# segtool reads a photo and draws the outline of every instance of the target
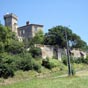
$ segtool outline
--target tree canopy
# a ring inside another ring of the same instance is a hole
[[[35,44],[43,44],[44,42],[44,34],[42,30],[39,30],[32,39],[30,39],[29,43],[29,47],[34,45]]]
[[[23,51],[23,44],[17,40],[17,38],[14,32],[11,31],[11,29],[0,24],[0,52],[4,52],[13,53],[14,54],[19,53]]]
[[[54,27],[50,29],[49,29],[48,33],[45,34],[44,40],[44,44],[51,45],[57,45],[62,48],[65,47],[66,47],[66,33],[67,35],[68,42],[70,42],[72,48],[79,48],[83,49],[87,47],[87,46],[86,42],[81,39],[80,36],[76,35],[78,34],[73,33],[71,29],[67,27],[61,26],[58,26]]]

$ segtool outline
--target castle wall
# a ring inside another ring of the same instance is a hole
[[[74,54],[72,55],[76,58],[82,57],[82,55],[81,55],[82,53],[85,59],[86,57],[86,52],[85,52],[78,50],[74,49],[70,52]]]
[[[30,26],[25,26],[23,27],[19,27],[18,30],[18,35],[21,36],[21,37],[26,39],[34,37],[32,35],[32,27]]]
[[[6,14],[4,17],[5,22],[5,26],[7,26],[11,28],[13,33],[14,32],[15,32],[17,36],[18,33],[17,30],[18,27],[17,22],[18,17],[14,14],[10,13],[11,14]]]
[[[37,26],[33,25],[32,28],[32,36],[34,37],[36,33],[40,30],[42,30],[43,27],[39,26]]]
[[[37,45],[35,46],[41,48],[42,54],[42,58],[46,59],[45,58],[47,57],[52,58],[53,56],[57,58],[59,60],[61,60],[62,54],[62,49],[58,48],[57,50],[58,50],[56,53],[55,48],[56,47],[49,45]]]

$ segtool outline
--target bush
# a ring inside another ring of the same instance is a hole
[[[62,58],[62,62],[66,65],[67,65],[67,56],[63,56]]]
[[[71,71],[73,77],[76,73],[76,72],[73,66],[72,65]]]
[[[41,57],[41,49],[37,47],[31,47],[29,52],[30,52],[33,58],[40,57]]]
[[[47,59],[42,61],[42,66],[47,67],[45,68],[51,69],[57,66],[52,62],[51,63],[49,59]]]
[[[85,59],[82,57],[78,57],[80,58],[75,59],[75,63],[79,63],[77,64],[82,63],[83,63],[87,64],[88,60],[87,62],[87,58]]]
[[[0,53],[4,52],[4,43],[2,42],[0,42]]]
[[[40,73],[41,71],[41,65],[38,63],[34,63],[33,65],[33,69],[38,72]]]
[[[10,68],[7,64],[7,66],[4,64],[0,64],[0,77],[6,78],[11,77],[15,76],[14,75],[14,72],[11,67]]]
[[[63,56],[62,59],[62,63],[63,61],[64,65],[67,65],[68,61],[68,60],[67,56]],[[72,63],[76,62],[75,61],[73,57],[71,56],[69,56],[71,64]]]
[[[18,70],[19,69],[25,71],[32,70],[33,69],[33,65],[34,61],[32,57],[31,58],[31,54],[27,53],[23,54],[16,62]]]

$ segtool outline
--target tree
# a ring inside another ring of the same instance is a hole
[[[71,39],[72,43],[72,48],[79,48],[83,50],[87,50],[88,48],[87,47],[87,43],[80,38],[80,36],[79,36],[74,33],[72,35],[72,41]]]
[[[24,50],[24,46],[22,42],[19,42],[15,40],[11,40],[11,38],[8,42],[8,43],[5,47],[6,52],[8,52],[14,54],[18,54],[23,52]]]
[[[31,53],[32,57],[36,58],[37,57],[41,57],[41,55],[42,53],[40,48],[36,47],[31,47],[29,52]]]
[[[22,43],[18,41],[18,40],[14,32],[13,33],[9,27],[6,27],[0,24],[0,52],[6,52],[16,54],[21,53],[23,51],[23,47],[24,47]]]
[[[65,47],[66,47],[66,35],[64,34],[67,34],[68,43],[69,41],[71,45],[71,48],[79,48],[84,49],[86,46],[87,48],[87,46],[86,42],[81,39],[80,36],[79,36],[76,34],[72,32],[72,30],[67,27],[61,26],[57,26],[55,27],[54,27],[50,29],[49,28],[49,32],[45,34],[44,39],[44,44],[49,45],[56,45],[62,48]]]
[[[43,44],[44,40],[44,35],[42,30],[39,30],[31,40],[30,38],[29,45],[29,46],[33,45],[32,46],[35,44]]]
[[[57,26],[55,27],[54,27],[50,29],[49,28],[49,32],[45,34],[44,43],[45,44],[53,45],[57,45],[62,48],[65,47],[66,47],[66,41],[65,34],[65,30],[67,32],[68,38],[70,41],[72,32],[69,28],[61,26]]]

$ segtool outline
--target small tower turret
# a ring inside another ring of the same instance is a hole
[[[17,35],[17,31],[18,25],[17,24],[18,18],[15,14],[11,13],[6,13],[8,14],[4,15],[5,25],[6,26],[10,27],[13,33],[14,31]]]

